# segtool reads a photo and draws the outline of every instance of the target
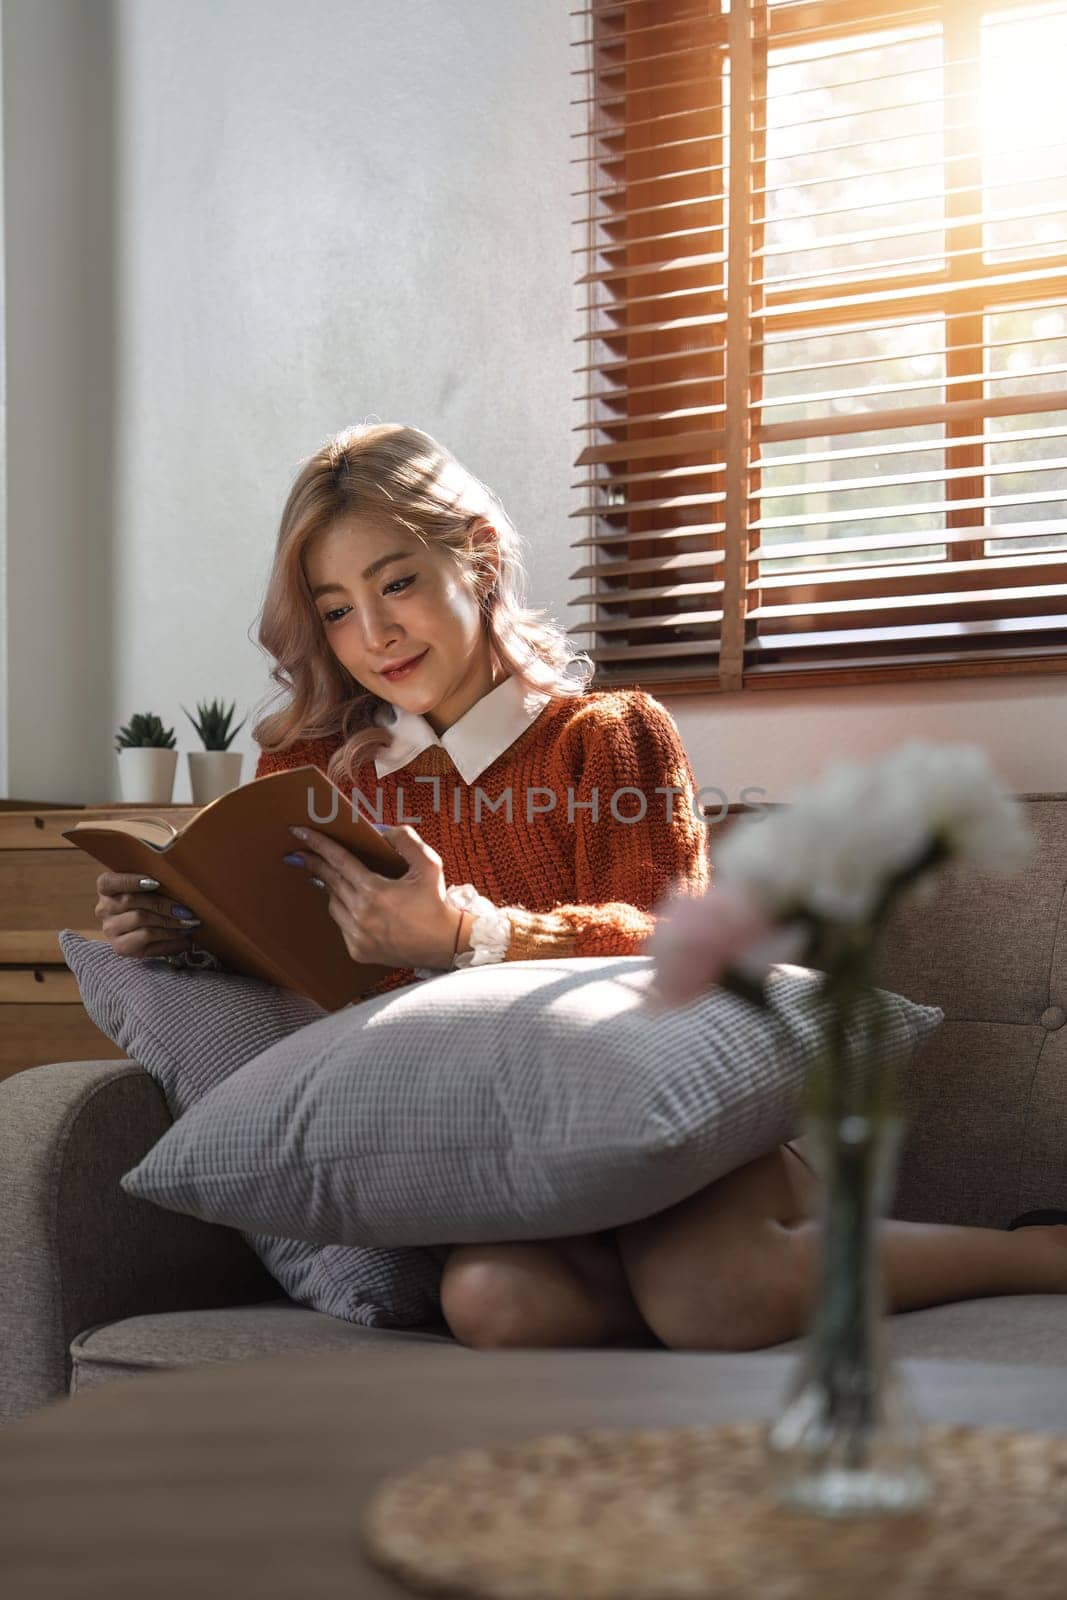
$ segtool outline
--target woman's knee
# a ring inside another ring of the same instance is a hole
[[[619,1252],[639,1311],[658,1338],[671,1349],[739,1351],[767,1348],[796,1336],[803,1322],[811,1253],[800,1236],[814,1203],[814,1185],[795,1156],[779,1149],[753,1162],[660,1213],[617,1230]]]
[[[648,1326],[667,1348],[673,1350],[740,1352],[771,1348],[792,1338],[800,1331],[804,1298],[790,1277],[751,1274],[731,1283],[711,1272],[703,1283],[686,1285],[662,1282],[634,1285],[634,1297]]]
[[[440,1290],[442,1313],[454,1337],[461,1343],[476,1348],[501,1348],[521,1343],[523,1320],[522,1291],[513,1271],[509,1271],[506,1253],[512,1246],[458,1245],[452,1251],[445,1265]]]

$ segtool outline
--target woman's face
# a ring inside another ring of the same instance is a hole
[[[334,524],[309,544],[302,563],[327,642],[337,659],[364,688],[395,705],[426,717],[440,735],[495,685],[492,654],[476,595],[462,579],[453,557],[443,549],[423,544],[404,529],[395,529],[353,517]],[[495,533],[483,519],[478,532],[495,549]],[[389,667],[415,661],[400,677],[388,676]]]

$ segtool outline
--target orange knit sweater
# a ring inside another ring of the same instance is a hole
[[[693,815],[694,778],[676,727],[667,710],[644,691],[596,691],[579,696],[553,696],[530,726],[468,787],[441,746],[427,748],[402,768],[379,779],[372,761],[359,768],[353,785],[338,785],[349,800],[354,787],[366,802],[365,813],[385,823],[407,822],[441,855],[446,884],[468,883],[508,913],[512,932],[505,960],[639,953],[654,925],[653,908],[673,889],[696,895],[709,885],[706,823]],[[298,741],[282,752],[261,752],[255,778],[309,763],[324,770],[341,741],[339,737]],[[378,995],[415,979],[413,968],[394,968],[370,993]],[[539,812],[548,790],[557,797],[553,810]]]

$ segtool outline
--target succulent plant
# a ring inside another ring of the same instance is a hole
[[[214,700],[209,704],[197,702],[198,719],[194,719],[186,709],[182,707],[195,729],[205,749],[225,751],[243,726],[245,719],[231,732],[228,727],[237,702],[232,703],[229,711],[224,711],[221,701]]]
[[[174,728],[165,729],[159,717],[153,713],[137,713],[131,717],[129,725],[120,728],[116,737],[115,749],[153,747],[173,749],[175,745]]]

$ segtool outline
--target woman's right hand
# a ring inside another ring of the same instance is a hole
[[[96,885],[99,898],[93,912],[99,920],[105,937],[117,954],[144,959],[155,958],[191,949],[193,937],[191,932],[179,931],[199,928],[199,922],[173,915],[172,900],[159,892],[140,889],[140,875],[104,872],[99,875]]]

